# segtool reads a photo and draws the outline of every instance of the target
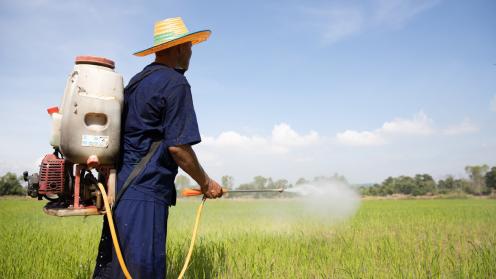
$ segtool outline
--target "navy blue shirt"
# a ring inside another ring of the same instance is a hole
[[[117,175],[117,192],[119,192],[134,167],[147,153],[154,141],[162,140],[161,144],[144,169],[134,180],[123,195],[122,199],[150,201],[156,201],[169,205],[175,205],[176,193],[174,182],[178,167],[168,151],[168,147],[187,144],[193,145],[201,141],[189,83],[183,75],[164,65],[156,63],[152,63],[131,79],[124,93],[124,103],[121,134],[121,157]]]

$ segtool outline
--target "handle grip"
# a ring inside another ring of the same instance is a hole
[[[202,195],[201,189],[196,189],[186,188],[182,190],[181,195],[184,197],[193,196],[197,196]]]

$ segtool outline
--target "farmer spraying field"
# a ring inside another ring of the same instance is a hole
[[[193,45],[207,40],[211,32],[207,30],[189,33],[181,18],[170,18],[156,23],[154,33],[154,46],[134,54],[140,56],[155,54],[155,61],[132,78],[125,90],[124,98],[121,162],[117,176],[117,197],[114,214],[123,255],[130,274],[135,278],[165,278],[165,250],[168,208],[176,203],[176,195],[174,181],[179,166],[197,182],[206,198],[217,198],[222,196],[222,189],[219,184],[208,176],[201,166],[191,146],[201,141],[189,84],[183,74],[188,70]],[[95,271],[94,278],[119,278],[123,276],[121,268],[113,255],[108,225],[104,223]],[[136,171],[135,165],[146,157],[149,161]]]
[[[152,1],[145,4],[135,1],[2,1],[2,80],[3,126],[0,165],[0,278],[200,278],[496,278],[496,130],[493,125],[496,114],[494,48],[495,1],[368,1],[242,2],[214,2]],[[216,186],[218,199],[209,199],[211,186]],[[25,169],[28,187],[18,180]],[[145,58],[132,55],[141,49]]]
[[[184,275],[191,256],[202,207],[206,199],[220,198],[226,191],[204,171],[191,146],[201,141],[189,83],[183,74],[188,70],[193,45],[207,40],[212,31],[189,32],[180,17],[161,20],[154,25],[154,46],[134,54],[140,56],[155,54],[155,61],[133,77],[124,90],[122,84],[122,76],[114,72],[115,62],[105,58],[90,56],[77,56],[75,67],[68,80],[61,108],[55,107],[47,109],[53,120],[52,137],[50,141],[55,153],[44,156],[39,172],[30,176],[25,171],[24,178],[28,183],[28,191],[31,196],[51,200],[44,208],[45,213],[56,216],[81,216],[105,214],[93,278],[164,278],[166,274],[166,241],[169,207],[176,204],[176,191],[174,182],[179,167],[187,173],[200,185],[200,189],[192,189],[182,194],[188,196],[203,195],[203,200],[198,210],[189,252],[180,277]],[[255,190],[255,192],[268,191],[281,192],[285,189]],[[236,192],[254,192],[250,191],[231,191]]]

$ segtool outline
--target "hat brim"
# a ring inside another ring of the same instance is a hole
[[[207,40],[211,34],[211,30],[203,30],[201,31],[193,32],[180,37],[175,39],[149,48],[138,52],[134,53],[134,55],[142,57],[174,46],[188,42],[192,42],[193,45],[200,43]]]

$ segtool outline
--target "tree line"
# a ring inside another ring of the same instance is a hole
[[[491,167],[485,165],[476,165],[466,166],[465,169],[468,178],[456,178],[451,175],[437,181],[429,174],[417,174],[412,177],[403,175],[396,177],[388,177],[383,182],[365,186],[350,185],[356,187],[362,196],[384,196],[396,194],[400,194],[416,196],[454,193],[476,195],[488,195],[496,191],[496,166]],[[304,178],[299,179],[293,184],[289,183],[286,179],[273,180],[271,177],[255,176],[251,182],[241,184],[235,189],[246,190],[258,190],[283,188],[288,189],[303,184],[310,184],[323,181],[349,184],[344,176],[336,174],[332,176],[322,176],[314,177],[311,181]],[[291,197],[295,195],[291,193],[270,193],[238,194],[231,193],[230,197],[238,197],[238,196],[259,198],[282,197]],[[180,189],[184,187],[191,187],[189,178],[183,175],[179,175],[176,180],[176,186]],[[221,183],[224,188],[230,189],[234,189],[234,177],[226,175],[221,178]]]
[[[488,195],[492,193],[496,193],[496,166],[491,167],[485,165],[476,165],[466,166],[465,169],[468,178],[456,178],[450,175],[443,179],[435,181],[431,175],[427,174],[417,174],[413,177],[409,176],[388,177],[383,182],[365,186],[356,186],[360,193],[367,196],[384,196],[396,194],[412,195],[414,196],[455,193],[461,193],[473,195]],[[293,184],[286,179],[279,179],[275,180],[270,177],[259,176],[255,176],[251,182],[241,184],[235,187],[234,178],[228,175],[221,176],[221,186],[226,189],[253,190],[276,189],[282,188],[289,189],[299,185],[316,183],[325,181],[328,182],[338,182],[344,184],[349,184],[343,175],[334,174],[333,176],[318,176],[310,180],[304,178],[300,178]],[[14,173],[9,172],[0,177],[0,196],[9,195],[26,195],[26,190],[21,183],[21,177],[17,177]],[[292,197],[296,194],[286,192],[282,193],[261,193],[239,194],[231,193],[225,197],[246,197],[261,198]],[[198,187],[191,184],[190,177],[183,175],[177,175],[175,183],[178,190],[189,187]]]
[[[488,195],[496,191],[496,166],[491,168],[487,165],[475,165],[464,167],[469,178],[455,178],[450,175],[443,179],[436,181],[428,174],[417,174],[413,177],[407,176],[389,177],[379,184],[375,184],[369,187],[363,186],[359,188],[361,195],[378,196],[385,196],[395,194],[402,194],[415,196],[441,194],[460,193],[475,195]]]

